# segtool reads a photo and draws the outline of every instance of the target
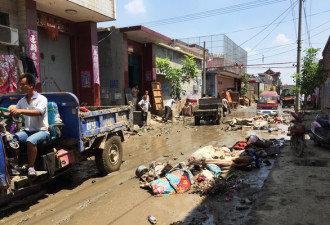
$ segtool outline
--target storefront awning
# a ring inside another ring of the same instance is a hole
[[[145,44],[146,43],[153,43],[157,44],[162,43],[170,43],[172,39],[159,33],[149,29],[145,27],[140,25],[141,26],[137,26],[120,28],[120,32],[124,33],[126,34],[128,39],[135,41],[139,43]]]
[[[100,22],[111,21],[116,19],[115,5],[114,0],[105,0],[91,1],[69,0],[56,0],[58,1],[50,0],[35,0],[36,4],[36,10],[43,12],[63,18],[73,22],[87,22],[85,21]]]
[[[207,74],[214,74],[214,75],[227,77],[240,79],[243,78],[239,75],[230,71],[224,70],[210,70],[212,71],[207,71]]]

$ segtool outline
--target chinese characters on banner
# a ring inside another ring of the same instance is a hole
[[[91,86],[90,75],[90,71],[81,71],[81,78],[82,88],[90,88]]]
[[[38,35],[37,31],[31,30],[28,29],[28,33],[29,51],[29,55],[30,57],[33,61],[35,65],[35,67],[39,76],[38,75],[38,80],[40,83],[40,71],[39,58],[38,39]]]
[[[99,69],[98,52],[98,46],[96,46],[92,45],[92,52],[93,62],[93,66],[94,82],[96,84],[100,84],[99,75]]]

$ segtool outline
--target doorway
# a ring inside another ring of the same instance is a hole
[[[71,60],[70,43],[70,39],[69,35],[64,34],[60,32],[57,41],[51,41],[46,32],[45,29],[39,27],[38,30],[39,52],[40,56],[40,71],[41,87],[43,92],[73,92],[72,81]]]
[[[130,54],[129,56],[128,54],[128,65],[129,83],[129,87],[131,88],[135,85],[139,85],[139,73],[140,69],[139,67],[140,63],[139,56],[134,54]]]

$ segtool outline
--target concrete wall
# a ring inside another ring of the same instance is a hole
[[[179,51],[177,51],[173,48],[174,49],[166,48],[161,46],[155,45],[156,50],[156,54],[155,52],[156,57],[164,59],[165,58],[169,58],[172,67],[181,67],[182,65],[182,60],[185,60],[185,54]],[[162,86],[162,91],[163,99],[164,101],[169,99],[170,98],[171,86],[170,82],[168,81],[164,75],[157,75],[157,82],[160,82]],[[182,86],[186,93],[183,97],[188,97],[190,98],[198,95],[198,91],[197,89],[198,85],[197,79],[188,83],[184,83]],[[198,59],[195,59],[196,65],[200,72],[199,77],[201,76],[202,68],[202,60]]]
[[[19,27],[19,25],[18,20],[19,22],[18,15],[17,0],[0,0],[0,12],[4,13],[9,14],[9,27],[15,28],[18,29]],[[18,52],[18,47],[10,46],[8,46],[0,44],[0,55],[9,54],[17,54]]]
[[[323,60],[322,64],[323,68],[327,70],[326,75],[328,77],[327,79],[322,86],[321,91],[321,110],[329,115],[330,115],[330,110],[325,108],[329,107],[328,108],[330,107],[329,95],[330,97],[330,36],[325,47],[322,53],[323,59]]]
[[[217,75],[219,76],[216,76],[216,93],[215,97],[217,97],[219,92],[220,94],[224,91],[227,91],[229,87],[230,88],[235,88],[235,82],[234,78],[230,78],[221,76]]]
[[[116,18],[115,15],[115,0],[68,0],[68,1],[92,10],[99,13],[109,17]]]
[[[124,86],[124,68],[123,45],[123,34],[117,29],[110,34],[111,31],[98,32],[98,41],[105,39],[99,43],[99,63],[100,67],[101,99],[101,105],[121,105],[125,104]]]

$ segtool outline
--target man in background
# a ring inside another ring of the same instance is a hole
[[[143,95],[142,99],[138,104],[138,105],[141,109],[141,116],[142,126],[145,126],[147,118],[148,112],[149,107],[151,107],[150,103],[147,100],[147,95]]]
[[[170,114],[171,109],[174,103],[176,103],[180,101],[180,99],[178,99],[178,101],[173,100],[175,99],[170,99],[165,105],[165,113],[163,117],[163,121],[166,122],[167,122]]]

